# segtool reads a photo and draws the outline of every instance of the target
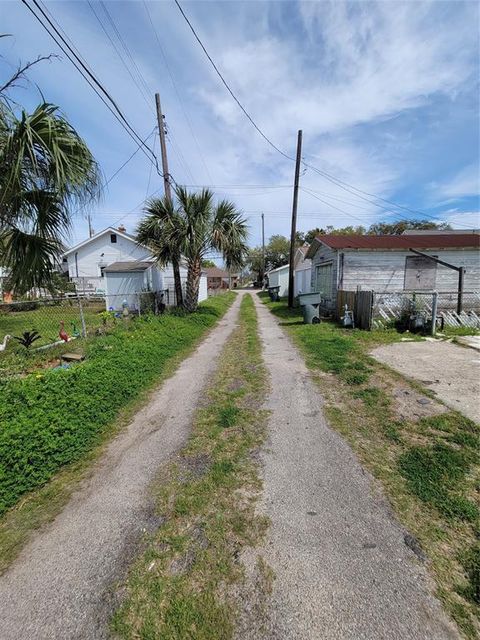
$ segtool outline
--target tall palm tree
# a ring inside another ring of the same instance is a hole
[[[186,291],[184,306],[189,311],[194,311],[197,307],[202,264],[206,254],[212,250],[222,253],[225,265],[228,270],[242,266],[247,250],[246,241],[248,233],[246,222],[233,203],[223,200],[217,204],[214,203],[214,194],[207,188],[198,193],[190,193],[183,187],[176,187],[174,203],[170,203],[164,198],[149,203],[146,210],[147,215],[140,224],[137,239],[141,236],[144,242],[149,243],[144,231],[152,231],[150,246],[160,261],[165,262],[166,254],[174,247],[176,252],[186,260],[188,269]],[[168,216],[162,215],[168,208]]]
[[[98,166],[86,144],[55,106],[47,103],[40,104],[30,115],[24,111],[17,117],[9,102],[1,99],[0,104],[0,265],[7,268],[11,287],[18,292],[23,292],[33,287],[48,287],[55,265],[61,254],[64,240],[68,235],[72,217],[72,208],[91,201],[98,196],[100,177]]]
[[[180,270],[181,251],[177,236],[171,232],[175,229],[177,222],[177,211],[171,199],[166,196],[162,198],[153,198],[148,201],[144,210],[147,215],[139,224],[136,235],[137,242],[150,248],[160,266],[165,266],[171,262],[173,267],[175,296],[177,306],[183,306],[183,295]]]

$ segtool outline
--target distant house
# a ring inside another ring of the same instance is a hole
[[[311,260],[306,257],[309,247],[308,245],[304,245],[297,248],[294,258],[294,295],[296,296],[300,293],[310,293],[311,289]]]
[[[107,266],[117,261],[138,261],[153,260],[153,256],[147,247],[138,244],[133,236],[126,233],[125,227],[121,226],[117,228],[109,227],[65,251],[63,259],[68,267],[69,279],[76,284],[80,292],[96,294],[105,294],[105,288],[104,271]]]
[[[288,295],[289,277],[289,265],[287,264],[279,267],[275,269],[270,270],[267,274],[268,278],[268,287],[280,287],[279,292],[279,296],[283,297]]]
[[[231,274],[228,272],[217,267],[207,267],[202,270],[205,274],[207,278],[207,286],[209,290],[224,289],[228,289],[229,287],[236,288],[238,285],[238,274]]]
[[[314,240],[305,256],[312,261],[311,280],[312,291],[321,291],[326,309],[335,310],[337,290],[371,290],[382,293],[409,291],[456,291],[458,284],[457,272],[408,250],[413,249],[438,258],[452,265],[465,267],[464,291],[480,292],[480,236],[479,232],[459,233],[413,233],[399,236],[319,235]]]

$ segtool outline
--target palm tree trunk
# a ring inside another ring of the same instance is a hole
[[[182,307],[183,305],[183,295],[181,279],[180,273],[179,262],[178,260],[172,260],[173,273],[174,277],[174,283],[176,303],[177,306]]]
[[[198,258],[189,262],[187,278],[186,291],[185,307],[187,311],[192,312],[196,310],[198,304],[199,288],[201,273],[201,262]]]

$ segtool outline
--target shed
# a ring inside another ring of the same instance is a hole
[[[471,292],[480,292],[480,234],[473,232],[460,233],[449,233],[370,236],[366,235],[319,235],[313,241],[306,255],[312,262],[311,285],[313,291],[321,292],[325,307],[332,311],[336,308],[337,290],[372,290],[379,293],[389,293],[407,291],[428,291],[449,292],[457,290],[458,278],[457,273],[427,258],[415,254],[409,249],[414,249],[456,266],[465,268],[464,289]]]
[[[140,304],[139,298],[141,293],[150,292],[156,292],[163,289],[163,274],[152,261],[126,261],[124,262],[115,262],[104,268],[106,291],[106,308],[111,309],[120,310],[125,300],[130,309],[138,311]]]
[[[280,287],[279,294],[280,298],[288,295],[289,276],[289,265],[287,264],[279,267],[268,272],[267,274],[269,282],[269,287]]]
[[[296,296],[301,293],[311,293],[311,260],[306,257],[309,248],[308,244],[303,246],[298,247],[295,253],[294,260],[294,295]]]

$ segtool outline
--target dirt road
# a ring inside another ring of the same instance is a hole
[[[10,570],[0,578],[0,640],[69,640],[74,639],[99,640],[108,636],[108,621],[115,604],[112,587],[131,560],[143,531],[158,524],[152,516],[153,508],[148,490],[149,485],[163,463],[184,444],[189,435],[192,418],[209,377],[214,371],[221,348],[236,325],[240,299],[239,295],[231,309],[192,355],[184,361],[175,374],[162,385],[145,408],[139,412],[128,428],[114,439],[88,480],[81,485],[64,510],[49,527],[39,533],[24,549]]]
[[[272,519],[268,543],[259,551],[276,574],[269,611],[270,620],[264,629],[250,627],[241,637],[247,640],[382,640],[445,640],[459,637],[457,631],[447,619],[439,603],[429,594],[430,585],[425,568],[405,542],[405,532],[396,521],[369,474],[363,469],[348,446],[337,433],[329,429],[322,414],[321,397],[301,357],[267,308],[256,299],[265,361],[271,377],[271,394],[267,403],[271,413],[268,443],[264,455],[264,492],[261,510]]]

